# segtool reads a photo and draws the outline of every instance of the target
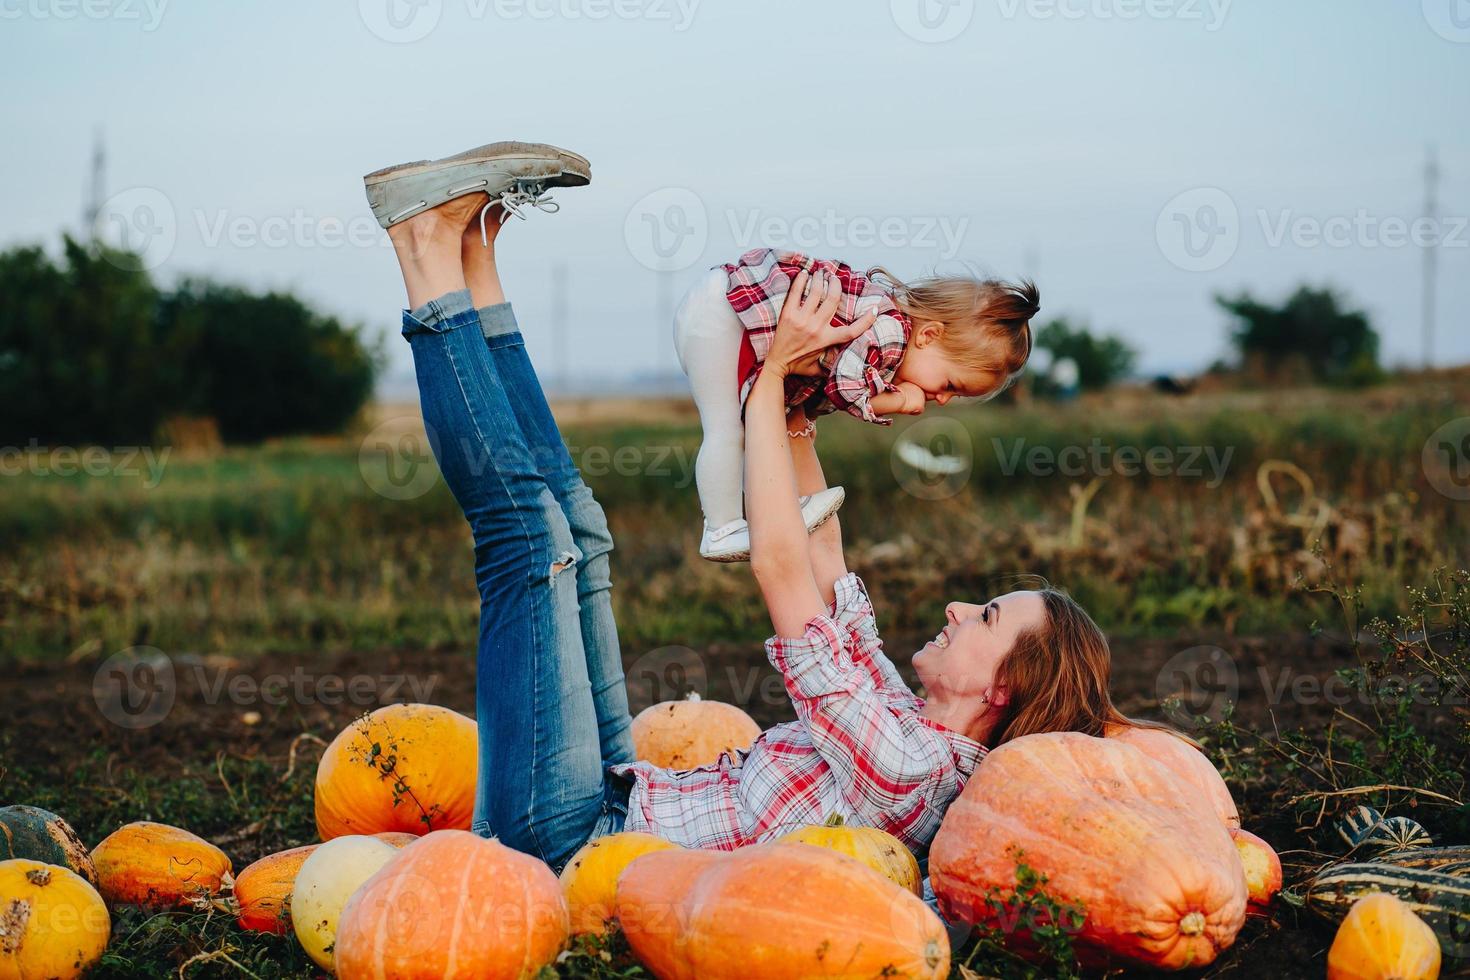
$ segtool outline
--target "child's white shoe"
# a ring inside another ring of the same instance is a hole
[[[700,553],[704,559],[720,562],[737,562],[748,561],[750,557],[750,537],[748,523],[743,519],[738,519],[716,528],[705,527],[701,538]],[[800,497],[803,520],[808,532],[815,530],[835,515],[845,501],[845,491],[842,486],[828,488],[813,495]]]
[[[750,539],[748,525],[744,519],[737,519],[714,529],[705,524],[700,546],[700,555],[705,559],[718,562],[737,562],[748,561],[750,557]]]

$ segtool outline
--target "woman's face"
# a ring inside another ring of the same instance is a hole
[[[1018,636],[1027,631],[1044,627],[1046,614],[1044,601],[1038,592],[1018,590],[996,598],[983,605],[953,602],[946,607],[946,627],[913,656],[913,665],[928,695],[955,698],[987,697],[991,704],[1006,704],[1006,691],[997,688],[996,677],[1000,664],[1013,647]]]

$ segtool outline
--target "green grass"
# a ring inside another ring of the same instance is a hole
[[[1369,607],[1389,607],[1399,584],[1421,570],[1466,560],[1466,508],[1429,487],[1419,461],[1426,434],[1462,411],[1470,384],[1444,381],[1362,394],[1308,391],[1282,396],[1239,394],[1180,400],[1135,396],[1063,407],[971,407],[920,421],[944,441],[969,441],[974,466],[955,496],[929,501],[909,493],[896,475],[891,450],[905,424],[890,431],[837,418],[823,423],[818,444],[830,477],[850,491],[843,517],[852,559],[900,631],[933,622],[947,598],[986,594],[1013,573],[1037,573],[1071,589],[1114,631],[1136,632],[1218,624],[1248,632],[1280,624],[1298,573],[1314,570],[1305,554],[1317,546],[1366,588]],[[416,500],[389,500],[370,489],[359,468],[356,439],[234,449],[207,461],[170,457],[156,487],[145,475],[101,477],[5,476],[0,501],[0,619],[5,657],[32,660],[136,646],[231,652],[465,646],[474,636],[476,605],[468,532],[442,481]],[[748,575],[703,564],[693,554],[699,513],[693,488],[684,484],[699,438],[691,424],[610,425],[569,431],[582,461],[602,462],[588,479],[609,513],[618,545],[613,565],[625,648],[636,651],[671,643],[756,642],[766,629]],[[1005,471],[1019,439],[1055,454],[1069,446],[1164,447],[1181,464],[1199,446],[1231,461],[1217,487],[1201,457],[1202,476],[1105,475],[1076,538],[1071,538],[1072,492],[1092,477]],[[1330,515],[1319,541],[1290,522],[1302,494],[1287,478],[1277,477],[1286,515],[1270,513],[1257,487],[1257,469],[1270,459],[1289,461],[1308,475]],[[631,463],[620,472],[609,463],[621,451]]]

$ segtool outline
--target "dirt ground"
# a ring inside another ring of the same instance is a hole
[[[160,773],[200,779],[207,793],[249,794],[249,787],[229,786],[222,759],[248,759],[286,777],[294,742],[297,766],[290,784],[307,793],[320,744],[302,732],[326,740],[379,700],[428,700],[473,713],[474,663],[467,653],[391,650],[317,657],[265,658],[247,665],[220,658],[175,658],[173,705],[156,724],[130,731],[105,717],[93,692],[98,672],[95,662],[30,667],[0,680],[0,703],[6,704],[11,753],[24,744],[24,766],[35,782],[63,785],[76,778],[102,784],[76,788],[103,801],[97,810],[75,816],[79,831],[91,844],[111,825],[143,817],[148,804],[130,781],[135,773]],[[1324,680],[1351,661],[1351,650],[1339,640],[1296,636],[1248,639],[1194,638],[1204,650],[1216,643],[1233,667],[1240,687],[1235,720],[1264,731],[1325,723],[1333,708],[1303,706],[1286,697],[1273,705],[1270,692],[1290,662],[1290,677],[1312,676]],[[1232,951],[1206,973],[1210,976],[1237,976],[1264,970],[1277,977],[1320,977],[1331,930],[1287,905],[1280,905],[1274,920],[1251,920]],[[1156,716],[1159,680],[1191,642],[1174,639],[1124,641],[1114,646],[1114,692],[1126,712]],[[707,650],[705,663],[740,666],[742,670],[711,669],[703,685],[707,697],[744,704],[764,727],[790,719],[790,708],[769,697],[753,697],[743,678],[768,672],[758,650]],[[1245,824],[1282,851],[1290,882],[1293,851],[1302,842],[1293,816],[1270,784],[1233,785]],[[237,866],[275,849],[301,843],[301,815],[281,820],[250,820],[247,806],[238,826],[207,836],[226,841]],[[377,677],[353,698],[321,684],[309,698],[289,697],[289,706],[271,706],[256,698],[231,696],[232,685],[262,683],[273,674],[290,679],[344,678],[344,691],[352,691],[352,677]],[[651,702],[648,682],[635,677],[629,682],[634,711]],[[921,637],[894,638],[888,645],[902,665]],[[13,795],[3,776],[6,761],[0,757],[0,798]],[[1306,854],[1303,866],[1322,862]]]

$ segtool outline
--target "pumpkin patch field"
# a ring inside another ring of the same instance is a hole
[[[559,870],[474,834],[476,601],[470,538],[442,480],[384,483],[370,434],[390,424],[413,445],[413,409],[381,409],[355,435],[177,455],[154,486],[128,476],[6,476],[0,502],[0,953],[0,978],[558,977],[717,980],[801,977],[1047,978],[1170,975],[1277,980],[1470,976],[1470,509],[1430,436],[1470,412],[1470,376],[1440,373],[1357,391],[1202,392],[1179,398],[1129,389],[1061,405],[953,406],[886,429],[829,422],[819,444],[830,481],[848,487],[841,519],[850,565],[869,587],[888,654],[911,684],[910,655],[942,627],[947,600],[978,600],[1044,579],[1076,596],[1111,638],[1113,698],[1125,714],[1169,727],[1032,735],[995,747],[950,807],[928,854],[832,813],[735,853],[697,852],[636,832],[598,838]],[[559,405],[573,450],[612,524],[614,597],[639,755],[667,766],[694,766],[741,748],[794,713],[760,643],[770,631],[747,568],[700,562],[691,465],[699,437],[690,406],[669,402],[613,419],[595,405]],[[1096,441],[1113,454],[1074,473],[1024,462],[1039,447],[1055,458]],[[1172,470],[1117,465],[1117,450],[1172,452]],[[904,440],[956,462],[942,471],[915,471]],[[1229,464],[1194,477],[1183,463],[1194,452]]]

